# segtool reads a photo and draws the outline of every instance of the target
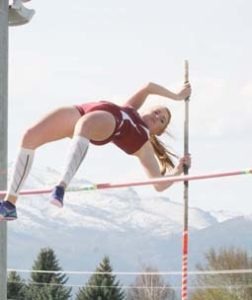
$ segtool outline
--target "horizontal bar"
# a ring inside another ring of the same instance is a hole
[[[98,189],[117,188],[119,188],[134,186],[140,186],[149,185],[168,182],[180,182],[197,180],[210,179],[222,177],[235,176],[241,175],[252,174],[252,169],[248,169],[250,170],[235,171],[231,172],[217,173],[207,174],[195,175],[173,176],[161,177],[150,179],[139,181],[120,183],[101,183],[96,185],[97,190]]]
[[[108,183],[100,183],[92,185],[85,186],[78,188],[70,188],[66,190],[69,192],[85,191],[94,190],[99,190],[116,188],[120,188],[138,186],[151,185],[160,183],[171,182],[178,182],[191,181],[207,179],[211,179],[224,177],[228,177],[242,175],[252,174],[252,168],[247,170],[243,170],[230,172],[214,173],[195,175],[170,176],[156,178],[137,181],[122,182],[122,183],[118,182],[112,183],[114,182]],[[52,192],[52,188],[47,188],[45,189],[36,189],[24,190],[20,192],[20,195],[26,195],[47,194]],[[0,191],[0,196],[4,196],[6,193],[6,191]]]

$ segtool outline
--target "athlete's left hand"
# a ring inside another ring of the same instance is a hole
[[[175,167],[176,171],[176,175],[182,174],[184,170],[184,166],[187,166],[189,169],[191,166],[191,156],[192,155],[188,154],[183,157],[179,159],[179,162],[177,166]]]

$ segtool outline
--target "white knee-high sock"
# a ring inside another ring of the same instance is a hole
[[[30,171],[33,162],[35,150],[31,149],[21,148],[19,152],[14,166],[12,178],[8,189],[8,195],[18,196],[19,193]]]
[[[67,157],[66,165],[61,178],[59,182],[60,185],[62,182],[67,186],[76,173],[86,154],[88,149],[89,144],[89,140],[86,137],[78,136],[77,135],[73,137]]]

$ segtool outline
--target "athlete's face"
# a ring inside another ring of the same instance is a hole
[[[165,107],[161,106],[157,106],[150,109],[142,115],[144,121],[148,127],[150,131],[150,134],[161,135],[164,131],[169,123],[171,118],[171,114],[169,110]]]

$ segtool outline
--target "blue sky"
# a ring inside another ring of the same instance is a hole
[[[210,2],[196,0],[190,1],[169,1],[165,0],[145,1],[141,0],[117,1],[113,0],[101,1],[74,0],[71,6],[65,1],[33,0],[25,5],[36,10],[36,14],[30,24],[10,29],[9,42],[9,162],[14,160],[18,147],[19,139],[24,129],[50,110],[62,105],[69,105],[92,100],[107,99],[121,104],[137,89],[149,81],[157,82],[175,91],[184,83],[184,60],[188,58],[190,66],[190,79],[193,90],[190,105],[190,150],[193,162],[191,174],[246,169],[251,168],[252,143],[250,139],[252,124],[252,91],[251,62],[252,44],[251,37],[252,21],[251,17],[252,5],[250,0],[214,0]],[[251,189],[251,176],[238,177],[190,183],[190,205],[200,207],[207,210],[228,210],[248,213],[252,212]],[[119,151],[112,144],[104,147],[91,147],[86,160],[78,173],[77,178],[85,177],[96,182],[104,182],[118,180],[128,180],[145,176],[137,160]],[[152,96],[146,105],[165,103],[172,110],[173,118],[169,131],[175,138],[166,137],[164,141],[178,154],[183,154],[183,136],[184,104]],[[49,166],[59,171],[62,169],[68,140],[44,146],[38,150],[34,168]],[[177,184],[161,194],[179,202],[183,200],[183,185]],[[152,188],[137,188],[140,194],[157,194]]]

